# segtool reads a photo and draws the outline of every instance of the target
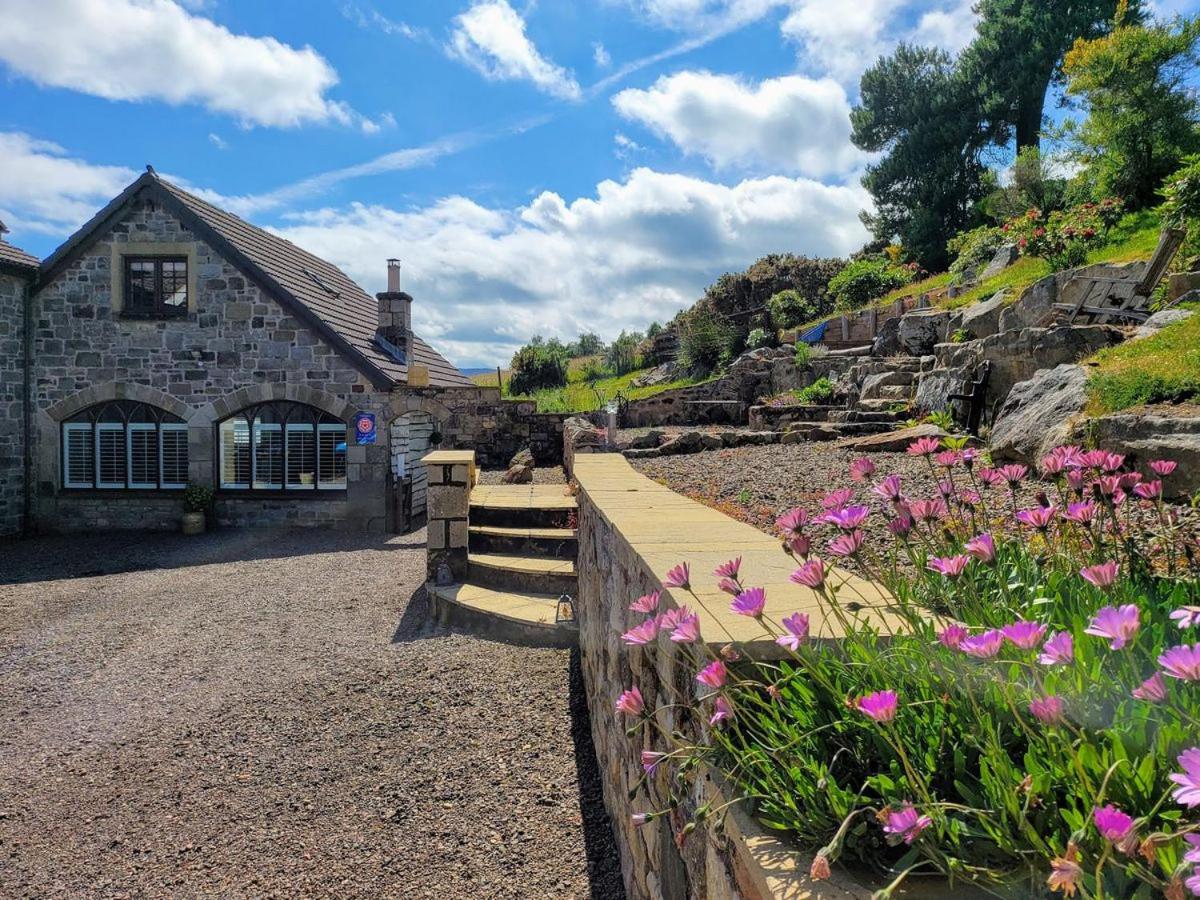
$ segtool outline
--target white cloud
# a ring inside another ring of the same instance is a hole
[[[230,145],[226,140],[216,133],[209,133],[208,138],[211,143],[218,149],[224,151],[229,149]]]
[[[959,0],[946,8],[929,10],[923,14],[909,39],[913,42],[922,45],[930,45],[942,48],[952,53],[957,53],[967,46],[974,37],[976,25],[978,18],[973,9],[976,0]]]
[[[695,300],[720,273],[743,268],[765,253],[789,251],[817,255],[842,255],[859,248],[868,236],[856,216],[869,199],[860,188],[781,177],[746,180],[731,186],[638,168],[625,180],[600,182],[594,196],[568,201],[548,191],[517,210],[488,209],[464,197],[451,197],[425,209],[401,210],[359,204],[343,209],[326,209],[294,217],[280,234],[342,266],[369,290],[380,289],[381,261],[394,255],[404,260],[404,287],[416,297],[414,312],[420,333],[462,365],[505,364],[515,348],[535,333],[573,338],[582,328],[613,337],[623,328],[644,328],[652,319],[664,320]]]
[[[680,31],[699,32],[747,24],[762,17],[775,8],[784,4],[788,0],[610,0],[610,2],[622,2],[644,17],[657,24]]]
[[[603,44],[596,41],[593,45],[593,59],[596,66],[600,68],[607,68],[611,66],[612,62],[611,56]]]
[[[451,55],[469,65],[491,80],[529,81],[543,92],[562,99],[577,100],[582,96],[581,88],[571,73],[544,57],[526,34],[526,23],[506,0],[481,0],[454,19],[455,25],[447,48]]]
[[[95,165],[70,157],[62,147],[54,143],[36,139],[22,132],[0,132],[0,216],[14,231],[14,241],[18,241],[22,231],[64,236],[77,228],[137,177],[137,172],[123,167]]]
[[[330,64],[311,47],[297,49],[272,38],[237,35],[208,19],[194,15],[170,0],[0,0],[0,59],[16,73],[44,86],[67,88],[111,100],[139,101],[154,100],[176,105],[198,104],[213,112],[233,116],[246,126],[292,127],[308,123],[362,124],[366,121],[347,106],[325,96],[339,78]]]
[[[890,43],[883,38],[892,18],[903,5],[886,0],[856,0],[850,3],[830,3],[825,0],[797,0],[781,25],[782,34],[803,46],[802,62],[810,71],[826,74],[846,84],[856,84],[862,72],[890,47]]]
[[[670,140],[686,153],[700,154],[719,167],[755,165],[816,177],[843,174],[863,164],[865,157],[850,143],[849,104],[844,88],[832,79],[815,80],[799,76],[768,79],[754,86],[731,76],[689,70],[660,78],[649,90],[625,89],[613,98],[614,106],[623,117],[640,122],[660,136]]]

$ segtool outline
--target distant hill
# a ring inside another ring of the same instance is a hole
[[[462,373],[469,377],[491,373],[495,374],[495,368],[491,367],[480,367],[478,368],[467,368],[459,369]]]

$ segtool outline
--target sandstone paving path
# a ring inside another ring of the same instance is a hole
[[[619,868],[603,807],[576,661],[568,651],[521,649],[425,625],[423,534],[389,539],[330,533],[227,531],[196,538],[127,534],[50,538],[0,545],[0,897],[339,897],[496,898],[622,897]]]

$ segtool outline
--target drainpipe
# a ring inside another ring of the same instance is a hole
[[[34,326],[33,317],[33,301],[34,293],[31,281],[25,281],[23,288],[23,358],[22,362],[24,385],[23,408],[23,461],[24,465],[22,527],[23,533],[28,536],[33,530],[34,470],[32,448],[32,438],[34,403],[33,364]]]

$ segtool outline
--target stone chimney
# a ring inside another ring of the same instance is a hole
[[[411,364],[412,350],[411,309],[413,298],[400,290],[400,260],[392,258],[388,260],[387,291],[377,294],[378,314],[377,337],[386,344],[390,345],[405,354],[405,361]]]

